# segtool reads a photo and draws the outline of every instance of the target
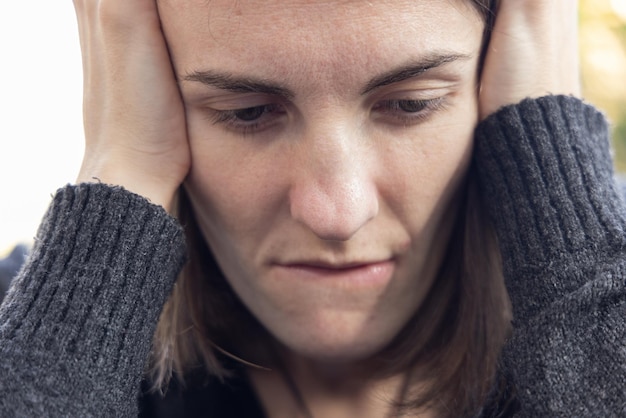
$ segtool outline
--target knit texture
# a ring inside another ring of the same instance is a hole
[[[506,281],[513,308],[514,332],[503,353],[504,368],[513,375],[522,408],[519,417],[625,417],[626,412],[626,207],[614,180],[608,141],[607,125],[603,116],[592,107],[572,97],[556,96],[527,101],[503,109],[478,126],[475,161],[479,170],[484,200],[494,221],[501,247]]]
[[[51,416],[85,417],[92,416],[137,416],[137,398],[142,376],[158,317],[184,259],[185,244],[181,227],[160,208],[129,192],[99,184],[66,187],[58,192],[40,228],[30,260],[15,282],[0,310],[0,417]]]
[[[626,207],[613,179],[606,122],[599,112],[575,98],[558,96],[525,101],[501,110],[477,126],[475,162],[480,174],[481,192],[498,234],[507,284],[513,307],[515,329],[502,354],[504,374],[512,376],[521,406],[519,417],[626,417]],[[96,184],[65,187],[57,193],[39,231],[33,252],[0,309],[0,416],[116,416],[137,416],[137,397],[158,316],[186,257],[182,227],[161,208],[123,189]]]

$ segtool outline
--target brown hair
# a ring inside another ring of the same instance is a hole
[[[406,392],[397,405],[401,410],[433,409],[443,416],[457,417],[475,415],[485,401],[495,381],[499,354],[509,327],[509,308],[500,268],[499,253],[496,240],[481,204],[474,169],[470,169],[444,262],[433,287],[414,316],[389,346],[379,355],[381,372],[387,375],[407,373]],[[151,377],[156,388],[166,385],[174,373],[182,382],[186,373],[203,366],[210,375],[222,378],[229,377],[229,371],[224,365],[224,357],[240,356],[280,370],[282,365],[273,362],[273,338],[248,310],[234,293],[218,267],[198,227],[186,193],[182,188],[179,194],[178,214],[187,234],[189,258],[161,315],[154,338]],[[472,4],[484,18],[488,32],[491,26],[495,0],[471,0]],[[252,354],[241,350],[246,346],[256,348]]]

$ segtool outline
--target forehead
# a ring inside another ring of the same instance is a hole
[[[381,71],[393,62],[400,62],[438,52],[474,55],[479,51],[484,22],[468,0],[365,0],[343,1],[267,0],[160,0],[159,7],[164,30],[178,73],[218,66],[234,73],[251,69],[263,76],[288,77],[301,73],[335,76],[349,68],[365,68],[372,72]]]

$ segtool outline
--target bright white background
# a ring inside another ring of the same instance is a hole
[[[78,172],[83,151],[82,114],[82,77],[78,36],[72,1],[32,0],[13,0],[0,2],[0,248],[0,256],[17,242],[30,242],[53,193],[61,186],[74,180]]]

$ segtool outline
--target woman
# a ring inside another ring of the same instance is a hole
[[[624,350],[623,203],[613,186],[604,120],[596,111],[571,96],[544,96],[548,94],[577,95],[575,2],[508,1],[500,4],[484,64],[481,57],[490,13],[487,2],[421,0],[390,2],[256,2],[154,0],[75,1],[84,56],[86,153],[77,184],[60,190],[41,228],[37,247],[2,309],[3,411],[8,415],[137,415],[137,393],[148,360],[153,372],[147,386],[163,387],[175,375],[167,400],[180,395],[187,415],[292,417],[483,416],[518,413],[522,416],[607,416],[623,414]],[[482,201],[492,215],[512,307],[513,328],[506,344],[508,309],[499,273],[498,252],[475,185],[480,178]],[[185,259],[183,228],[162,209],[179,216],[189,242],[189,264],[174,286]],[[145,416],[161,395],[140,402]]]

